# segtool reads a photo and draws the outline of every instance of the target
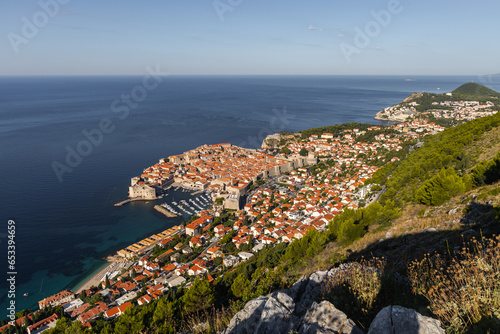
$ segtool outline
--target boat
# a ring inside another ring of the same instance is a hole
[[[28,293],[24,293],[24,294],[22,295],[26,297],[30,295]]]

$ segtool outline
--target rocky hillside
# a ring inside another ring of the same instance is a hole
[[[325,281],[334,279],[341,274],[348,265],[344,265],[328,271],[319,271],[312,274],[308,277],[304,276],[289,289],[278,291],[266,296],[262,296],[247,303],[245,307],[232,318],[229,325],[223,334],[232,334],[267,333],[280,334],[297,333],[301,334],[312,333],[365,333],[356,324],[330,302],[325,300],[321,301]],[[369,327],[368,333],[446,333],[438,320],[423,316],[414,310],[395,305],[384,308],[379,312]]]

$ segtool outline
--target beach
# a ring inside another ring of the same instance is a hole
[[[77,286],[75,293],[77,294],[92,287],[93,286],[97,287],[104,278],[107,273],[111,273],[118,270],[120,271],[124,268],[128,268],[131,263],[128,261],[121,258],[108,257],[109,264],[83,283],[82,285]]]

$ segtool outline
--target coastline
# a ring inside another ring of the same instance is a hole
[[[106,273],[108,273],[125,268],[130,265],[130,261],[126,260],[127,259],[116,255],[109,255],[104,263],[91,272],[73,287],[72,291],[78,294],[85,290],[89,289],[93,286],[97,287],[104,277]],[[159,205],[155,205],[155,210],[169,218],[176,218],[177,216]],[[148,199],[136,198],[138,199],[130,199],[114,204],[114,206],[120,206],[127,203],[135,201],[151,201]],[[169,232],[169,235],[175,235],[179,229],[179,225],[175,225],[162,233]]]
[[[127,264],[127,261],[123,259],[117,259],[114,257],[109,256],[106,260],[107,262],[105,263],[75,286],[72,290],[77,294],[81,293],[81,292],[90,288],[93,286],[97,287],[104,277],[106,273],[115,271],[123,268],[122,264]]]

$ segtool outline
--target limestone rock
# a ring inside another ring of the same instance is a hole
[[[288,334],[297,327],[298,323],[298,318],[294,315],[281,303],[277,299],[270,297],[266,302],[262,311],[259,324],[253,333],[260,334],[260,333],[265,334],[267,333],[272,334]]]
[[[232,318],[228,327],[224,332],[226,334],[242,334],[259,333],[286,334],[295,329],[298,325],[298,318],[292,314],[294,306],[293,300],[285,293],[280,291],[273,294],[276,297],[260,297],[251,301],[246,304],[244,309],[239,312]]]
[[[261,314],[268,299],[268,297],[260,297],[250,301],[245,305],[244,309],[238,312],[231,320],[227,328],[224,332],[225,334],[248,333],[253,333],[259,324],[261,316]]]
[[[445,332],[438,320],[429,317],[423,316],[414,310],[405,308],[400,306],[387,306],[379,312],[371,324],[369,330],[368,334],[419,334],[444,334]]]
[[[275,299],[282,305],[291,313],[293,313],[295,309],[295,303],[294,299],[290,296],[290,292],[287,290],[281,290],[283,291],[278,291],[271,294],[271,297]]]
[[[288,291],[288,295],[296,302],[298,301],[304,292],[305,289],[308,283],[308,278],[306,275],[302,275],[300,279],[297,281],[288,289],[285,291]]]
[[[322,301],[320,304],[314,302],[303,318],[302,324],[298,332],[300,334],[341,334],[345,333],[360,334],[364,333],[356,326],[352,320],[347,317],[344,313],[337,309],[336,309],[334,305],[327,301]]]
[[[309,280],[301,297],[299,302],[297,302],[295,311],[297,315],[301,316],[305,314],[310,306],[316,301],[317,301],[320,295],[323,281],[328,275],[328,271],[319,271],[310,275]]]

